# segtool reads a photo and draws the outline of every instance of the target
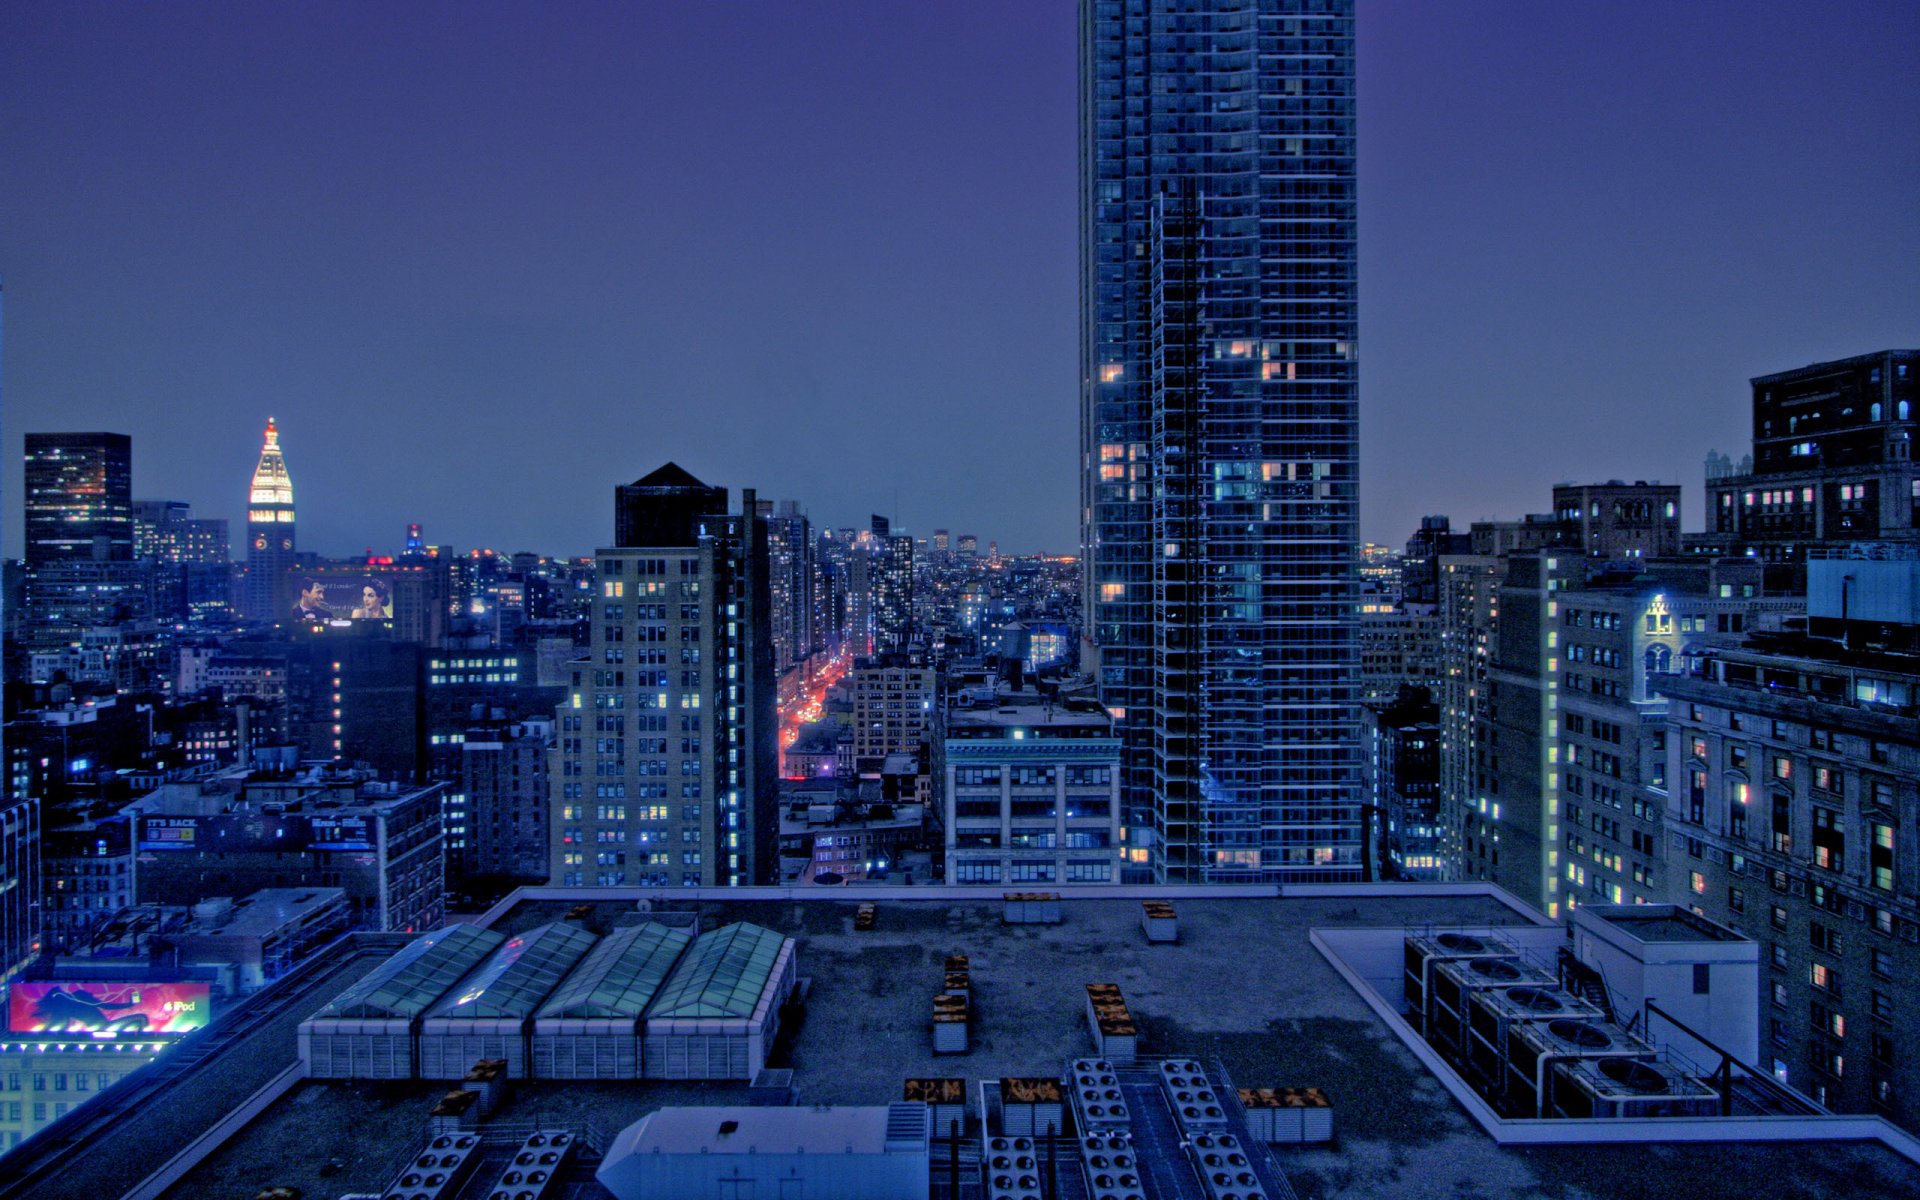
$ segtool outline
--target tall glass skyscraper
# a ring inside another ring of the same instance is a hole
[[[1124,734],[1123,797],[1129,876],[1179,883],[1357,879],[1363,869],[1357,705],[1357,452],[1355,108],[1352,0],[1081,0],[1082,528],[1087,627],[1102,696]]]

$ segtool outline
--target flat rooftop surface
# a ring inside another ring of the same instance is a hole
[[[1687,942],[1709,943],[1737,940],[1737,938],[1703,923],[1671,915],[1624,915],[1608,914],[1599,918],[1646,943],[1664,943]]]
[[[1239,1087],[1320,1087],[1332,1102],[1338,1140],[1330,1149],[1275,1148],[1301,1200],[1658,1200],[1920,1196],[1920,1170],[1874,1144],[1734,1144],[1503,1149],[1488,1139],[1308,942],[1313,927],[1486,926],[1517,923],[1518,913],[1480,896],[1247,899],[1176,897],[1180,942],[1147,945],[1137,899],[1065,900],[1059,926],[1006,926],[998,888],[971,898],[910,899],[911,892],[870,891],[803,901],[689,901],[658,892],[649,897],[662,907],[698,909],[703,929],[746,920],[798,939],[799,973],[813,982],[804,1015],[783,1034],[771,1065],[793,1067],[799,1104],[882,1105],[902,1098],[905,1078],[959,1076],[969,1080],[1060,1074],[1067,1060],[1093,1052],[1085,1017],[1086,982],[1116,982],[1140,1027],[1141,1053],[1217,1060]],[[441,1085],[309,1082],[300,1085],[184,1178],[168,1197],[246,1200],[273,1183],[298,1186],[311,1198],[378,1190],[419,1133]],[[664,1106],[744,1104],[745,1084],[514,1082],[498,1119],[596,1130],[603,1144],[640,1116]],[[969,954],[974,1006],[971,1054],[934,1056],[931,1045],[931,1002],[950,953]],[[565,915],[575,901],[523,901],[494,925],[502,932],[523,932]],[[635,908],[632,895],[592,904],[588,925],[603,932]],[[861,900],[879,904],[875,929],[856,933],[852,921]],[[345,1161],[335,1174],[317,1172],[334,1155]]]

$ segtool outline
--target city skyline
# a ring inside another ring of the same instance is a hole
[[[884,510],[915,534],[971,527],[1009,551],[1069,552],[1074,542],[1073,13],[1062,6],[866,18],[877,10],[617,14],[591,28],[485,12],[448,43],[426,17],[355,11],[335,23],[281,23],[259,14],[90,19],[23,13],[5,54],[0,225],[8,297],[6,494],[20,495],[19,437],[30,430],[113,429],[135,438],[135,488],[238,523],[264,418],[279,418],[302,489],[305,544],[330,555],[395,544],[407,519],[455,546],[583,554],[603,540],[601,485],[671,457],[703,477],[798,499],[823,522]],[[1685,485],[1684,524],[1700,527],[1700,459],[1743,442],[1745,379],[1876,346],[1908,346],[1920,308],[1888,265],[1920,248],[1912,73],[1854,68],[1858,46],[1911,42],[1920,14],[1906,5],[1845,5],[1810,27],[1723,5],[1661,12],[1659,42],[1623,36],[1633,13],[1365,4],[1360,7],[1362,536],[1397,545],[1424,513],[1517,516],[1560,479],[1657,478]],[[807,428],[850,450],[834,468],[790,446]],[[353,85],[321,101],[286,99],[316,70]],[[776,111],[769,97],[805,93],[814,120]],[[498,488],[486,480],[531,470],[542,488]],[[1525,457],[1487,451],[1507,435],[1537,447]]]

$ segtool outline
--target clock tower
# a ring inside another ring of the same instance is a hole
[[[268,418],[263,448],[251,483],[247,520],[247,551],[245,615],[253,620],[285,622],[293,608],[289,576],[297,564],[294,493],[279,441],[275,420]]]

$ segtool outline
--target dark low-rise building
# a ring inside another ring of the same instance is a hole
[[[242,895],[264,888],[340,887],[345,889],[355,928],[415,932],[438,927],[445,915],[444,841],[441,810],[444,784],[417,786],[376,781],[366,774],[310,767],[292,771],[235,769],[197,782],[167,784],[129,806],[137,855],[138,901],[183,906],[209,897]]]

